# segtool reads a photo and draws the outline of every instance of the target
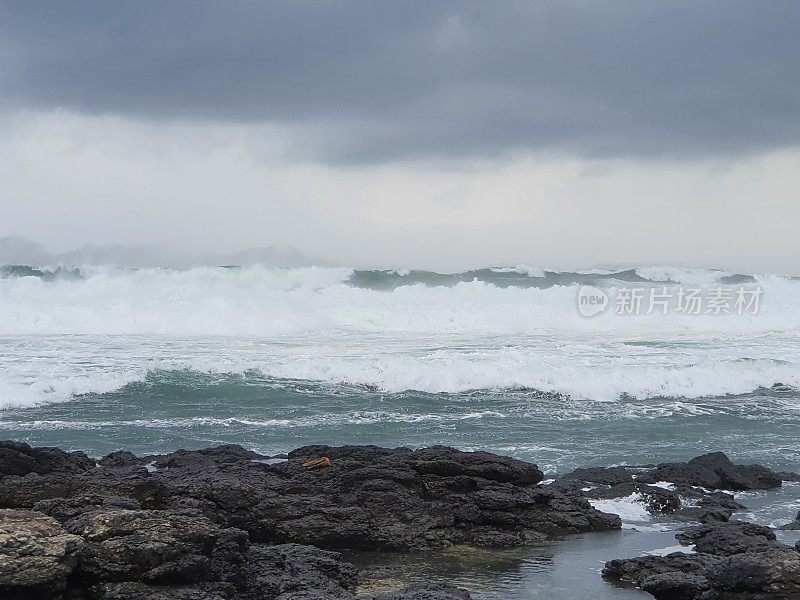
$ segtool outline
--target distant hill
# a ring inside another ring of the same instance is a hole
[[[9,264],[39,266],[62,266],[101,265],[127,267],[155,267],[159,266],[181,268],[203,265],[245,265],[262,264],[270,266],[293,267],[316,265],[321,266],[331,266],[329,262],[309,257],[292,247],[273,246],[252,248],[233,252],[189,252],[161,246],[131,246],[120,244],[85,244],[73,250],[58,253],[48,250],[44,245],[19,236],[0,237],[0,264]]]

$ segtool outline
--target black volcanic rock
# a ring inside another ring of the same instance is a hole
[[[632,484],[634,480],[631,468],[623,466],[617,466],[615,467],[602,467],[580,468],[563,476],[563,479],[570,480],[577,480],[589,484],[598,484],[612,486],[629,483]]]
[[[796,475],[792,473],[776,473],[765,467],[758,465],[735,465],[723,452],[715,452],[696,457],[685,463],[663,463],[656,466],[631,466],[597,467],[578,469],[560,478],[565,481],[578,481],[590,485],[614,486],[629,483],[653,484],[659,482],[669,482],[680,488],[701,487],[710,490],[728,490],[735,491],[769,489],[781,486],[783,480],[792,480]]]
[[[735,511],[747,508],[735,500],[733,495],[720,491],[710,492],[686,486],[677,489],[677,493],[683,498],[687,498],[695,502],[696,506],[684,507],[674,513],[674,517],[680,520],[698,521],[702,523],[717,522],[727,522]]]
[[[471,600],[470,594],[465,591],[446,584],[416,584],[406,588],[401,591],[378,595],[372,600]]]
[[[256,598],[268,599],[282,597],[288,593],[314,592],[316,594],[327,594],[333,597],[349,597],[357,584],[358,576],[356,569],[348,563],[340,561],[338,553],[321,550],[317,548],[293,544],[272,546],[252,546],[245,555],[245,560],[241,567],[242,582],[247,590],[257,590]]]
[[[560,477],[551,488],[579,490],[587,497],[598,499],[614,499],[637,494],[641,496],[643,503],[651,513],[672,515],[676,519],[704,523],[727,522],[735,511],[746,508],[731,495],[720,490],[739,490],[768,489],[780,486],[786,474],[777,474],[762,466],[756,465],[735,465],[724,453],[719,452],[699,456],[685,463],[664,463],[659,465],[600,467],[579,469]]]
[[[96,468],[75,471],[66,454],[64,471],[5,476],[0,482],[0,506],[29,508],[36,506],[62,520],[82,502],[86,509],[99,507],[98,498],[122,498],[139,503],[142,509],[168,510],[175,514],[203,517],[223,528],[234,527],[247,531],[252,541],[264,543],[305,543],[322,547],[408,551],[468,544],[491,546],[516,546],[571,533],[620,528],[620,518],[594,510],[578,491],[551,489],[536,485],[544,475],[530,463],[482,452],[469,453],[439,446],[415,451],[399,448],[309,446],[290,453],[288,460],[272,465],[261,456],[234,445],[199,451],[181,451],[158,457],[148,457],[154,468],[145,469],[140,460],[118,452],[102,459]],[[307,472],[302,463],[324,456],[331,458],[332,466]],[[38,503],[56,498],[68,499],[52,505]]]
[[[620,518],[594,510],[579,491],[538,486],[544,475],[533,464],[484,452],[467,453],[441,446],[414,451],[404,448],[310,446],[291,452],[285,460],[273,460],[234,445],[141,458],[120,450],[96,462],[81,454],[8,442],[0,444],[0,505],[27,516],[35,530],[26,533],[24,520],[7,518],[16,528],[11,534],[36,537],[30,556],[0,545],[4,589],[73,600],[160,598],[167,600],[272,600],[309,599],[352,600],[357,578],[356,570],[327,549],[422,550],[465,544],[506,547],[525,544],[577,532],[620,528]],[[445,585],[419,585],[379,597],[383,600],[461,600],[470,597],[464,592]],[[308,471],[302,463],[327,456],[331,465]]]
[[[777,542],[771,529],[735,522],[722,524],[739,505],[729,494],[697,488],[720,486],[729,490],[773,487],[776,475],[760,466],[736,466],[721,453],[659,466],[579,470],[549,485],[540,485],[544,474],[533,464],[484,452],[462,452],[448,447],[386,449],[372,446],[309,446],[295,450],[279,461],[232,445],[142,458],[121,450],[95,462],[81,453],[0,442],[0,594],[29,598],[89,600],[356,600],[357,571],[331,549],[411,551],[445,548],[455,544],[494,547],[526,545],[572,533],[619,529],[620,518],[594,510],[587,498],[611,498],[640,494],[650,511],[682,516],[711,522],[679,534],[681,542],[695,545],[699,553],[609,562],[605,576],[635,584],[663,599],[727,600],[742,590],[755,594],[795,594],[800,577],[800,553]],[[468,593],[443,584],[418,584],[400,591],[374,596],[372,600],[468,600]],[[317,469],[307,470],[304,463],[325,457],[331,462]],[[676,487],[652,484],[668,479],[672,473]],[[680,497],[691,498],[693,506],[681,508]]]
[[[34,510],[48,515],[63,523],[80,515],[103,509],[119,509],[136,510],[141,508],[138,502],[134,499],[116,496],[102,496],[93,494],[68,498],[54,498],[40,501],[33,506]]]
[[[105,467],[123,467],[139,465],[143,461],[130,452],[121,450],[109,454],[99,460],[98,465]]]
[[[95,467],[95,461],[89,458],[82,452],[67,453],[57,448],[33,448],[24,443],[9,441],[0,441],[0,477],[8,475],[26,475],[30,473],[45,475],[52,473],[57,473],[61,474],[86,472]]]
[[[697,486],[715,490],[730,490],[734,491],[764,489],[780,487],[782,483],[781,477],[776,473],[760,465],[736,465],[722,452],[703,455],[695,458],[686,463],[667,463],[658,465],[655,469],[641,476],[638,480],[644,483],[654,483],[660,481],[668,481],[680,486]]]
[[[711,523],[692,528],[676,535],[676,539],[684,545],[694,544],[697,552],[726,556],[750,552],[762,552],[782,547],[776,540],[775,532],[769,528],[742,521],[734,521],[727,523]]]
[[[215,600],[219,599],[254,600],[266,600],[294,598],[326,598],[338,600],[354,600],[353,592],[357,579],[357,572],[352,565],[339,561],[339,554],[311,547],[293,544],[247,547],[245,533],[244,544],[236,542],[237,556],[226,568],[223,577],[215,581],[206,581],[197,577],[188,585],[174,585],[175,579],[170,581],[171,585],[158,585],[153,582],[144,583],[138,580],[94,585],[91,590],[95,596],[104,600],[136,600],[140,599],[183,600]],[[225,560],[230,560],[234,557],[228,552]]]
[[[609,561],[602,572],[605,578],[634,585],[654,595],[657,600],[787,600],[800,598],[800,552],[777,542],[773,531],[768,528],[744,522],[704,524],[675,536],[683,544],[695,544],[696,554],[675,553],[665,556],[655,556]]]
[[[85,544],[82,550],[79,571],[84,577],[97,581],[115,581],[138,580],[156,583],[193,582],[204,578],[209,556],[219,533],[219,527],[201,517],[190,517],[162,511],[114,509],[88,512],[67,521],[65,527],[67,531],[85,538]]]
[[[93,587],[91,591],[94,598],[98,600],[230,600],[236,591],[221,586],[204,584],[180,587],[171,587],[157,586],[136,582],[123,582],[121,583],[113,583],[99,584]]]
[[[264,459],[265,457],[236,445],[225,445],[216,447],[192,451],[180,450],[163,456],[157,457],[152,461],[155,467],[159,469],[175,468],[180,469],[203,468],[210,465],[221,465],[232,464],[245,461]]]
[[[34,600],[228,600],[354,600],[358,574],[352,565],[341,561],[338,553],[296,544],[266,546],[250,544],[246,531],[231,529],[220,529],[205,519],[172,514],[168,511],[100,509],[69,517],[64,528],[56,520],[39,512],[14,509],[0,509],[0,597],[16,597]],[[378,596],[375,600],[469,600],[469,593],[445,584],[417,584],[404,590]]]
[[[254,510],[261,515],[260,524],[280,516],[269,530],[251,531],[254,537],[281,541],[292,539],[327,547],[339,547],[408,550],[443,547],[458,543],[494,546],[512,546],[573,532],[619,528],[619,519],[596,511],[577,493],[552,491],[535,485],[543,474],[532,464],[483,452],[467,453],[441,447],[413,451],[406,449],[389,450],[372,447],[352,447],[334,448],[314,446],[290,452],[288,462],[266,468],[268,472],[282,478],[273,490],[282,492],[265,498]],[[306,472],[298,463],[325,455],[333,461],[332,467]]]

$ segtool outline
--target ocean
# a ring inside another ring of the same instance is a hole
[[[121,448],[143,455],[233,442],[265,454],[277,454],[305,444],[368,444],[418,447],[444,443],[464,450],[481,449],[532,461],[550,475],[589,465],[638,464],[687,459],[709,451],[725,451],[737,462],[763,464],[777,470],[800,470],[800,279],[665,267],[559,272],[518,265],[444,274],[425,271],[334,268],[217,267],[132,269],[94,266],[73,268],[9,265],[0,270],[0,438],[82,450],[96,457]],[[582,589],[598,598],[645,597],[640,592],[610,588],[595,573],[604,561],[651,545],[674,546],[670,528],[636,525],[635,514],[630,528],[615,536],[583,537],[545,551],[569,556],[563,571],[568,578],[575,564],[593,562]],[[795,491],[787,488],[757,501],[766,521],[791,520],[800,504]],[[588,293],[607,298],[608,305],[592,317],[582,316],[580,298]],[[706,305],[680,309],[697,289]],[[527,576],[517,567],[501,588]],[[558,597],[554,582],[543,587],[542,597]],[[744,292],[751,301],[757,296],[758,306],[736,304]],[[535,554],[511,563],[540,565]],[[532,595],[507,591],[503,597],[537,598]],[[563,583],[569,595],[579,588]]]

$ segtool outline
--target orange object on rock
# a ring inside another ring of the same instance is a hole
[[[327,457],[323,457],[305,463],[304,462],[302,466],[308,470],[312,470],[320,468],[327,467],[332,465],[331,460]]]

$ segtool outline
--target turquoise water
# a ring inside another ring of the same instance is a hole
[[[179,448],[193,449],[226,443],[237,443],[267,454],[279,454],[304,444],[374,444],[386,446],[446,444],[465,449],[484,449],[536,462],[547,471],[558,472],[584,465],[633,464],[686,459],[711,450],[724,450],[742,462],[757,462],[777,468],[796,468],[800,463],[800,448],[796,443],[800,422],[800,411],[786,407],[799,405],[797,391],[764,389],[745,395],[696,399],[624,398],[614,403],[580,400],[527,390],[485,391],[440,394],[414,392],[386,393],[361,386],[324,384],[266,377],[254,371],[241,374],[212,374],[189,371],[156,371],[111,393],[78,395],[68,402],[0,412],[0,437],[72,449],[82,449],[97,457],[123,447],[138,454],[164,453]]]

